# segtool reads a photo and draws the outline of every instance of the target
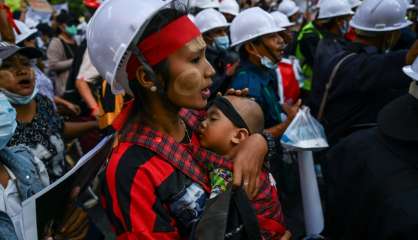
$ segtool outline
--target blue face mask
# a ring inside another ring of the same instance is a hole
[[[4,94],[10,103],[18,105],[24,105],[30,103],[37,94],[38,93],[38,89],[35,85],[35,87],[31,95],[26,96],[22,96],[14,93],[12,93],[4,89],[0,89]]]
[[[272,61],[272,60],[267,57],[263,56],[260,60],[261,64],[267,68],[275,70],[276,68],[277,70],[278,65]]]
[[[14,134],[15,130],[17,126],[16,119],[16,113],[15,109],[11,106],[4,94],[0,93],[0,150],[4,148],[10,140]]]
[[[228,49],[230,45],[230,41],[228,36],[218,36],[220,37],[215,37],[214,40],[214,44],[216,48],[224,50]]]
[[[77,27],[74,25],[70,25],[72,26],[66,26],[65,30],[67,34],[71,36],[72,37],[74,37],[77,33]]]
[[[340,31],[343,36],[347,34],[349,31],[350,26],[348,21],[344,21],[343,25],[344,26],[340,27]]]

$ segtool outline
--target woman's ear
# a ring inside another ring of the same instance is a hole
[[[141,86],[147,89],[149,89],[155,85],[154,81],[149,78],[145,72],[143,66],[139,66],[136,71],[136,77],[139,82]]]
[[[237,145],[239,144],[249,137],[249,135],[250,135],[248,130],[244,128],[239,128],[241,129],[237,129],[234,135],[231,140],[233,144]]]

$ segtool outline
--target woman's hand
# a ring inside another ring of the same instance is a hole
[[[259,134],[254,134],[240,144],[227,157],[233,160],[233,184],[236,188],[242,186],[248,195],[249,199],[253,199],[258,192],[259,188],[259,177],[264,161],[266,155],[268,151],[267,143],[263,136]]]
[[[292,236],[292,234],[288,231],[286,231],[284,235],[279,239],[282,240],[290,240]]]

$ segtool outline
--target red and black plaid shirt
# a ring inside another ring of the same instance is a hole
[[[216,154],[204,149],[200,148],[196,141],[193,141],[194,144],[183,144],[179,143],[173,138],[159,131],[154,130],[146,126],[139,125],[138,123],[129,123],[125,128],[119,139],[119,144],[137,145],[150,150],[187,176],[195,182],[200,184],[207,192],[210,192],[209,170],[208,168],[211,164],[220,168],[233,169],[232,162]],[[282,223],[283,219],[280,203],[277,196],[277,191],[271,185],[267,174],[263,174],[261,178],[261,186],[260,191],[256,198],[252,203],[260,222],[260,226],[263,231],[277,231],[277,223]],[[180,115],[189,127],[196,130],[204,116],[204,112],[181,110]]]

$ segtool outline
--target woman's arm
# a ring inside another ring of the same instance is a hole
[[[6,41],[11,43],[15,43],[15,36],[11,25],[9,21],[9,8],[5,5],[4,0],[0,0],[0,33],[2,40],[2,41]]]
[[[85,134],[89,131],[94,130],[99,128],[98,126],[98,122],[96,121],[90,121],[88,122],[65,122],[64,125],[64,138],[69,139],[80,137]]]

